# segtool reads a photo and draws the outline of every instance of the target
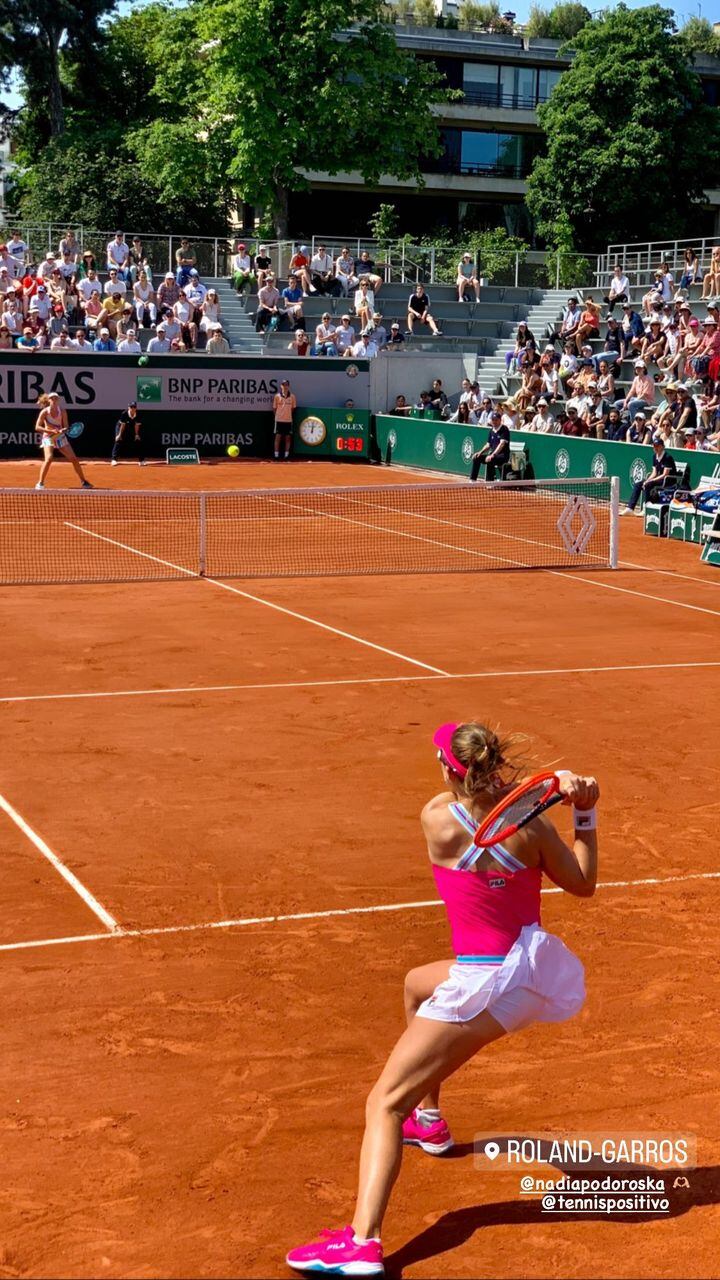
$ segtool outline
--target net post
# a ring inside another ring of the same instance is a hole
[[[620,479],[617,475],[611,477],[610,486],[610,569],[617,569],[618,565],[619,541],[619,517],[620,495]]]
[[[199,494],[199,530],[198,559],[198,576],[202,577],[206,575],[206,503],[207,495],[204,491]]]

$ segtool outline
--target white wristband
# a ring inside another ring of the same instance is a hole
[[[580,832],[591,831],[595,830],[597,826],[597,809],[581,810],[573,806],[573,815],[575,830]]]

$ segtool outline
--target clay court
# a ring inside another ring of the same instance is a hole
[[[720,668],[720,573],[699,561],[698,547],[643,537],[640,521],[624,520],[618,570],[206,580],[3,588],[0,696],[4,748],[0,765],[3,1010],[1,1276],[284,1277],[286,1249],[350,1218],[365,1096],[402,1026],[402,982],[408,967],[450,955],[447,928],[423,849],[417,814],[439,785],[431,734],[439,722],[476,715],[531,734],[537,762],[597,773],[602,789],[600,888],[588,903],[547,889],[543,923],[564,938],[585,963],[589,999],[580,1017],[559,1026],[537,1026],[493,1045],[448,1083],[444,1105],[459,1147],[443,1161],[408,1150],[386,1225],[387,1273],[407,1277],[707,1277],[716,1273],[720,1222],[720,1082],[716,1008],[702,986],[714,963],[720,888],[717,853]],[[518,1171],[475,1167],[473,1135],[565,1132],[696,1133],[699,1164],[662,1216],[544,1216],[538,1199],[520,1196]],[[119,489],[215,489],[428,482],[428,476],[377,468],[256,462],[179,469],[88,466],[92,483]],[[38,463],[0,464],[0,486],[31,486]],[[49,486],[71,485],[70,469],[55,465]]]

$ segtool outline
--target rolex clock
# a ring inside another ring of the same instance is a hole
[[[322,419],[316,416],[307,416],[299,424],[298,431],[300,438],[304,444],[311,447],[322,445],[326,438],[326,427]]]

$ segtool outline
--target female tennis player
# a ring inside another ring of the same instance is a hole
[[[71,463],[81,482],[81,487],[85,489],[94,488],[85,477],[82,467],[66,434],[69,427],[67,413],[60,403],[60,397],[55,391],[41,395],[38,401],[39,411],[34,430],[41,436],[41,445],[44,455],[44,459],[36,489],[41,490],[45,488],[45,480],[54,458],[56,450]]]
[[[596,806],[599,794],[597,780],[572,773],[545,774],[518,786],[519,767],[512,762],[513,739],[504,740],[480,722],[441,725],[434,736],[445,788],[422,809],[421,821],[438,890],[446,906],[456,959],[439,961],[411,971],[406,980],[407,1029],[397,1043],[367,1102],[365,1131],[360,1158],[359,1191],[353,1222],[287,1254],[287,1263],[295,1269],[357,1276],[383,1273],[382,1222],[400,1167],[404,1142],[438,1155],[454,1144],[438,1107],[441,1083],[490,1043],[536,1021],[563,1021],[579,1011],[585,999],[583,966],[561,941],[540,928],[540,891],[543,872],[564,891],[579,897],[593,896],[597,872]],[[541,811],[560,801],[573,805],[575,828],[573,846],[569,847]]]

